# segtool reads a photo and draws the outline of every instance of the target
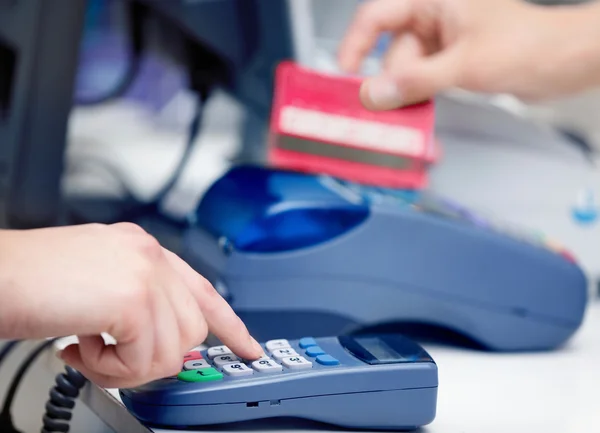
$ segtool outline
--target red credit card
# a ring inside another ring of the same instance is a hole
[[[269,161],[274,167],[318,174],[324,174],[359,183],[392,188],[420,188],[425,186],[427,179],[427,168],[439,158],[439,149],[434,137],[435,108],[432,101],[395,110],[382,112],[372,112],[363,107],[359,100],[360,78],[325,74],[304,68],[291,62],[284,62],[278,66],[270,130]]]

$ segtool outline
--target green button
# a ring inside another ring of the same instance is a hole
[[[203,369],[197,370],[184,371],[178,374],[178,379],[182,381],[189,382],[204,382],[221,380],[223,378],[223,374],[213,368],[207,368]]]

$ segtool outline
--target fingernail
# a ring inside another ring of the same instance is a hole
[[[387,109],[396,108],[402,105],[402,99],[400,90],[396,84],[391,80],[385,77],[375,77],[368,83],[368,95],[372,103],[376,108],[383,109]]]

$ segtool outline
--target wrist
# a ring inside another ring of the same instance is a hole
[[[600,24],[600,1],[575,5],[548,7],[547,13],[549,18],[549,30],[557,35],[552,40],[556,41],[555,53],[556,63],[557,70],[562,71],[566,88],[566,91],[579,92],[600,86]]]

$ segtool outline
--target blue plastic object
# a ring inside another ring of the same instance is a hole
[[[326,354],[324,350],[318,346],[313,346],[306,349],[306,355],[310,357],[317,357],[320,355],[324,355]]]
[[[317,346],[316,340],[314,338],[310,337],[306,337],[301,339],[300,338],[299,345],[302,349],[305,349],[313,346]]]
[[[262,371],[251,362],[235,361],[219,367],[217,359],[210,359],[210,349],[201,353],[207,362],[203,367],[211,370],[214,380],[192,383],[172,378],[160,380],[134,389],[119,390],[122,400],[133,415],[150,426],[174,428],[183,428],[279,417],[294,417],[323,422],[343,427],[385,430],[413,430],[433,422],[436,416],[438,377],[437,364],[422,347],[401,335],[374,335],[369,336],[369,344],[349,336],[318,338],[317,343],[328,354],[318,357],[324,361],[318,363],[306,356],[298,341],[287,341],[288,347],[298,352],[297,356],[277,360],[274,353],[267,352],[271,366],[278,366],[270,372]],[[303,368],[294,368],[294,361],[301,359],[300,363]],[[379,353],[383,348],[385,355]]]
[[[600,205],[597,204],[594,193],[590,189],[582,192],[579,202],[576,206],[573,207],[572,214],[575,221],[580,224],[585,225],[591,225],[598,221],[600,213]]]
[[[327,366],[338,365],[341,363],[335,358],[330,355],[324,354],[325,355],[321,355],[317,356],[317,363]]]
[[[492,350],[501,351],[547,350],[556,348],[569,339],[582,323],[588,298],[586,277],[571,255],[536,233],[527,233],[482,217],[476,213],[430,194],[367,188],[334,180],[255,167],[236,167],[216,182],[199,205],[196,214],[198,224],[186,233],[186,259],[221,291],[257,338],[266,340],[281,332],[291,337],[338,335],[380,325],[398,325],[427,324],[457,332]]]
[[[202,211],[197,213],[196,222],[216,238],[227,239],[235,250],[247,252],[284,252],[312,246],[329,240],[361,224],[368,217],[368,207],[358,206],[332,191],[319,188],[319,179],[293,174],[284,178],[273,177],[269,171],[256,168],[241,168],[219,182],[207,192],[203,202]],[[289,201],[287,195],[292,192],[298,201]]]

